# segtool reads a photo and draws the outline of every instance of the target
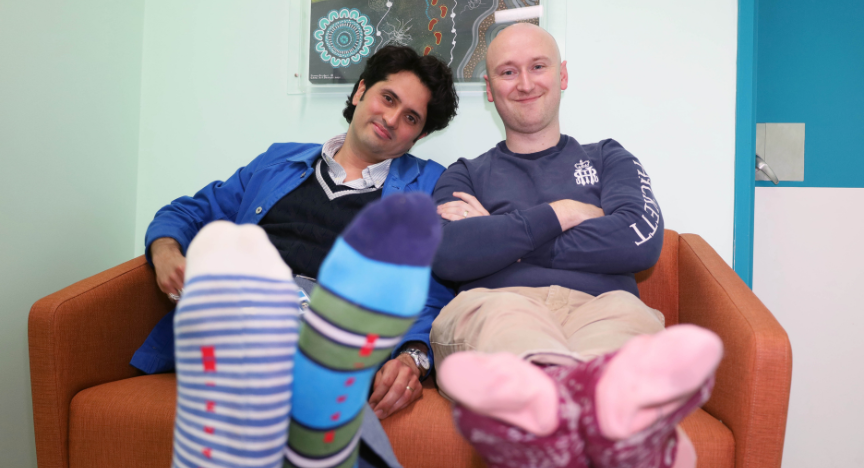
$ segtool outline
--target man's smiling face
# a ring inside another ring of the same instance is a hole
[[[392,74],[367,89],[362,80],[351,100],[356,107],[349,129],[358,152],[371,157],[376,162],[399,157],[406,153],[418,139],[424,137],[420,134],[426,121],[427,106],[432,93],[413,72],[407,71]]]
[[[487,53],[487,71],[486,80],[488,101],[495,103],[496,108],[507,130],[525,134],[532,134],[547,128],[552,122],[557,122],[561,95],[560,91],[566,89],[568,80],[566,63],[560,63],[560,56],[553,37],[538,27],[527,24],[518,24],[502,30],[492,42]]]

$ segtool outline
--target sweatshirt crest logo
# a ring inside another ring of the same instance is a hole
[[[596,169],[591,165],[590,161],[580,160],[578,164],[575,164],[575,168],[574,176],[576,179],[576,183],[580,185],[592,185],[599,182]]]

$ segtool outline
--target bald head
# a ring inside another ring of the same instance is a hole
[[[487,73],[485,77],[487,88],[487,100],[494,103],[504,125],[507,136],[507,145],[512,151],[528,153],[554,146],[560,139],[559,111],[561,92],[567,88],[568,78],[566,62],[561,62],[559,49],[553,37],[543,29],[529,23],[518,23],[502,30],[490,44],[487,53]]]
[[[486,70],[493,70],[501,61],[507,61],[508,52],[516,51],[515,44],[528,49],[539,55],[544,55],[557,64],[561,63],[560,51],[553,36],[545,30],[531,23],[517,23],[505,28],[497,34],[489,46],[486,59]]]

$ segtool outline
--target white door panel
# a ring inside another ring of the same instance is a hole
[[[783,467],[843,467],[864,466],[864,446],[861,441],[864,406],[864,292],[864,188],[757,187],[755,195],[753,290],[789,333],[793,351],[793,376],[783,461]]]

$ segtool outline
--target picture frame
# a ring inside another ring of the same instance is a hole
[[[366,58],[385,45],[392,44],[408,45],[422,54],[435,54],[452,67],[458,93],[482,93],[485,89],[485,46],[500,30],[516,21],[527,21],[536,23],[553,34],[564,57],[566,30],[566,0],[290,0],[289,22],[288,94],[350,93],[362,70]]]

